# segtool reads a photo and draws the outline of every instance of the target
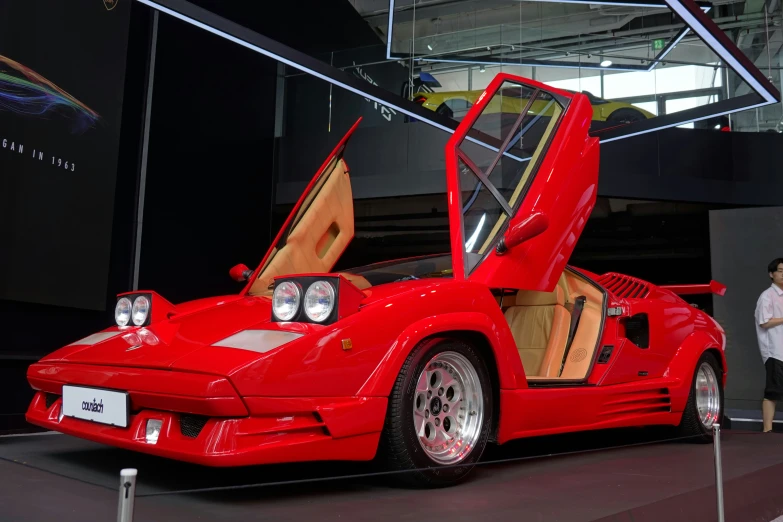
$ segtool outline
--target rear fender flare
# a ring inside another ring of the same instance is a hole
[[[410,353],[422,340],[436,336],[447,337],[450,332],[467,331],[479,333],[487,340],[495,358],[498,374],[498,384],[501,389],[515,389],[518,382],[525,383],[524,371],[516,350],[504,350],[500,340],[502,333],[498,327],[487,315],[477,312],[459,312],[427,317],[409,325],[395,340],[370,376],[358,392],[358,396],[389,396],[402,366]],[[517,358],[510,357],[511,351]]]
[[[722,384],[725,388],[727,373],[727,363],[720,339],[704,331],[698,331],[689,335],[676,351],[669,366],[664,373],[664,377],[679,379],[682,385],[670,390],[672,412],[682,412],[685,408],[697,362],[704,353],[709,350],[717,357],[722,370]]]

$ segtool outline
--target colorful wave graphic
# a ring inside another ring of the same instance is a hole
[[[25,116],[46,118],[54,112],[74,121],[70,131],[75,134],[80,134],[93,127],[101,119],[100,115],[56,85],[31,69],[7,57],[0,55],[0,110],[7,110]]]

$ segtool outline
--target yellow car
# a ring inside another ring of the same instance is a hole
[[[413,101],[432,111],[460,121],[484,91],[474,90],[472,91],[418,92],[414,94]],[[593,108],[593,121],[603,121],[611,123],[629,123],[655,117],[652,113],[627,103],[607,100],[598,97],[587,91],[582,91],[589,99]],[[508,96],[495,96],[484,113],[497,112],[519,114],[523,109],[527,99],[519,94],[519,87],[508,87],[516,92],[509,92]],[[529,114],[539,114],[543,110],[543,115],[548,116],[554,108],[548,103],[548,98],[539,96],[529,110]]]

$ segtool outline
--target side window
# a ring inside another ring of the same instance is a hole
[[[507,81],[491,98],[472,126],[468,136],[457,147],[458,182],[462,198],[462,233],[464,252],[464,273],[469,276],[491,249],[501,235],[501,231],[521,203],[565,109],[565,105],[549,93],[538,88]],[[495,146],[482,146],[479,142]]]

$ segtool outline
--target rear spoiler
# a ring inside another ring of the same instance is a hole
[[[709,284],[677,285],[660,285],[659,288],[665,289],[679,295],[684,295],[705,294],[712,293],[721,296],[725,295],[726,286],[712,279]]]

